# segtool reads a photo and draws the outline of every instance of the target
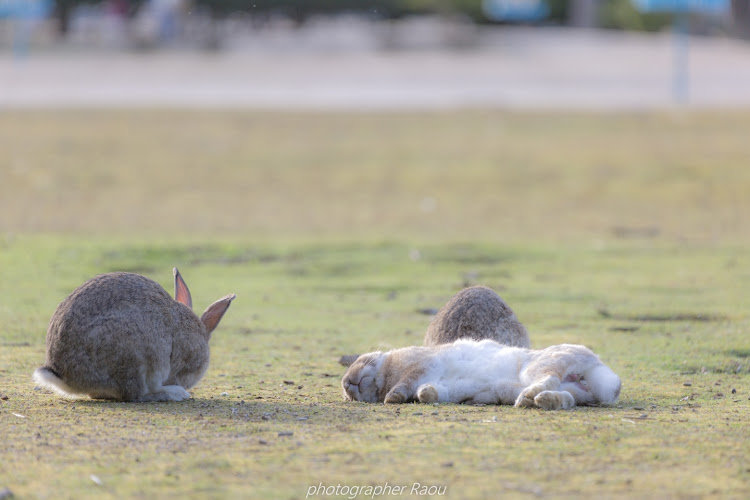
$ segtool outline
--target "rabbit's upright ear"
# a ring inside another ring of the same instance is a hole
[[[175,300],[187,306],[192,309],[192,301],[190,292],[182,277],[179,272],[176,266],[173,270],[174,277],[175,295]]]
[[[233,293],[220,299],[209,306],[201,317],[201,320],[205,326],[209,334],[216,328],[231,303],[236,297]]]

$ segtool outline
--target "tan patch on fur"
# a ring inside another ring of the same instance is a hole
[[[414,398],[416,389],[415,382],[425,373],[424,362],[427,348],[417,347],[411,347],[393,351],[387,355],[379,370],[383,375],[383,381],[382,386],[378,388],[378,400],[388,403],[402,403]],[[394,395],[396,393],[402,394],[403,397]]]

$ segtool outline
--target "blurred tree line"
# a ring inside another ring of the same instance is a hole
[[[223,18],[237,14],[247,14],[260,18],[278,15],[284,16],[301,24],[311,16],[342,13],[357,13],[384,19],[397,19],[409,15],[434,13],[453,16],[462,16],[478,23],[493,22],[486,17],[482,7],[483,0],[257,0],[186,0],[195,8],[207,12],[214,18]],[[542,0],[549,6],[549,15],[544,23],[550,24],[582,26],[645,31],[657,31],[671,24],[672,15],[668,13],[641,13],[636,10],[630,0]],[[750,0],[730,0],[732,27],[735,34],[750,38]],[[77,5],[102,3],[102,0],[56,0],[56,12],[62,33],[66,33],[71,12]],[[159,0],[115,0],[127,5],[127,14],[131,16],[144,4]],[[581,20],[580,12],[586,13]]]
[[[482,0],[316,0],[192,0],[194,4],[206,7],[219,15],[226,15],[239,12],[261,15],[280,14],[301,22],[314,15],[344,13],[362,13],[384,18],[392,19],[414,14],[440,12],[449,13],[463,13],[478,21],[482,21]]]

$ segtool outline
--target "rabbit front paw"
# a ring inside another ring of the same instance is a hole
[[[407,394],[402,390],[394,388],[387,394],[384,400],[384,404],[399,404],[406,403],[408,399]]]
[[[429,384],[424,384],[418,389],[417,394],[417,399],[422,403],[430,404],[438,401],[438,393],[437,389],[433,386]]]

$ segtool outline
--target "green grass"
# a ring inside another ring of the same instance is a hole
[[[428,485],[447,485],[446,498],[552,497],[569,498],[745,498],[750,496],[750,345],[746,309],[750,288],[750,171],[746,168],[750,114],[618,115],[467,113],[345,115],[153,112],[3,113],[0,120],[0,398],[0,484],[19,498],[305,498],[309,486]],[[624,385],[618,406],[559,412],[451,405],[371,405],[342,401],[339,355],[419,344],[430,318],[418,311],[440,306],[463,285],[480,282],[498,290],[530,330],[534,347],[566,342],[590,345],[621,377]],[[171,290],[171,266],[179,266],[199,311],[227,292],[239,295],[212,338],[212,366],[186,403],[131,404],[65,399],[34,388],[30,373],[43,362],[46,324],[57,304],[76,286],[101,271],[128,270],[145,274]]]
[[[485,241],[576,241],[622,235],[654,234],[675,241],[749,240],[750,210],[747,131],[750,113],[581,115],[484,112],[410,114],[337,114],[166,112],[91,112],[4,112],[0,117],[0,228],[9,231],[117,232],[129,235],[176,233],[266,236],[371,238],[373,234],[389,238]]]

